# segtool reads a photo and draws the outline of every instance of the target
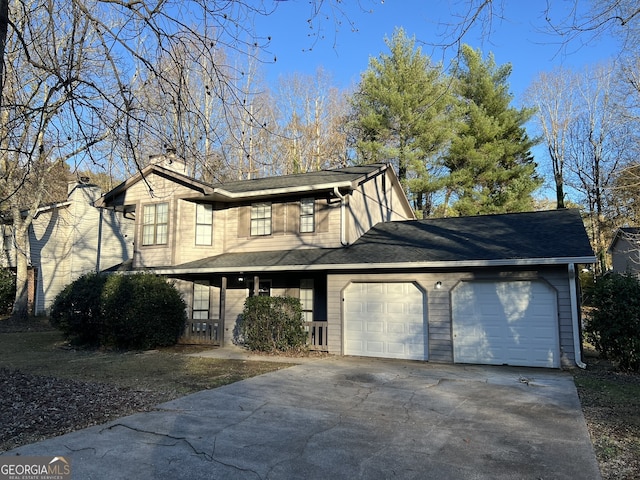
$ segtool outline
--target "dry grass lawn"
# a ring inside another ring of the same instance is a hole
[[[160,402],[205,389],[213,388],[289,366],[282,363],[211,359],[184,356],[184,353],[196,351],[197,347],[177,347],[144,352],[129,352],[125,353],[75,350],[69,347],[60,334],[38,321],[25,325],[15,325],[0,319],[0,388],[4,392],[0,399],[0,451],[54,435],[106,421],[127,414],[151,409]],[[591,350],[585,350],[586,370],[575,369],[573,374],[604,480],[628,480],[640,478],[640,375],[616,372],[611,363],[601,359]]]

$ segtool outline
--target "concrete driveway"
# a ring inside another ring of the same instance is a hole
[[[448,365],[375,359],[332,357],[292,367],[212,390],[200,392],[159,406],[157,411],[135,415],[7,452],[3,455],[57,455],[70,459],[73,479],[191,479],[439,479],[600,479],[599,471],[571,376],[565,372],[527,368]]]

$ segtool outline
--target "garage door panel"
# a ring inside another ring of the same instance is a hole
[[[384,292],[388,295],[392,295],[394,294],[398,295],[402,295],[405,293],[406,289],[406,283],[387,283],[385,288],[386,292]]]
[[[406,329],[407,330],[405,325],[401,323],[388,322],[387,325],[387,329],[388,333],[393,334],[402,334],[406,333]]]
[[[368,341],[367,343],[366,341],[366,347],[367,351],[374,353],[380,354],[384,353],[384,346],[383,342],[379,341],[379,342]]]
[[[395,355],[401,355],[401,356],[405,355],[407,349],[404,343],[388,342],[387,345],[388,353]]]
[[[349,304],[345,305],[345,311],[348,313],[360,313],[364,312],[364,306],[362,303],[358,302],[350,302]]]
[[[405,305],[402,303],[388,303],[387,306],[387,313],[390,314],[404,314],[405,312]]]
[[[344,299],[345,307],[345,354],[354,355],[427,360],[426,325],[424,307],[424,294],[414,283],[373,283],[351,284],[345,291]],[[363,308],[352,308],[352,304],[361,304]],[[360,328],[351,328],[354,324],[362,326]]]
[[[556,299],[555,291],[543,281],[513,281],[481,282],[462,282],[453,292],[452,296],[454,348],[454,361],[464,363],[481,363],[552,367],[559,367],[559,350]]]
[[[375,334],[379,334],[384,333],[384,323],[379,321],[375,321],[371,321],[366,323],[365,327],[367,333]]]
[[[358,333],[363,331],[364,327],[363,322],[359,321],[353,321],[355,322],[351,322],[345,327],[348,333],[349,332],[353,332]]]

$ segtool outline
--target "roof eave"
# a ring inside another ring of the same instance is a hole
[[[579,264],[591,264],[596,262],[596,256],[584,256],[582,257],[569,257],[547,258],[515,259],[480,260],[446,261],[406,262],[339,264],[282,265],[264,266],[249,266],[184,268],[177,267],[161,268],[152,269],[154,273],[164,275],[204,274],[209,273],[242,273],[248,271],[278,272],[285,271],[351,270],[357,270],[414,269],[429,269],[483,267],[489,267],[510,266],[514,267],[527,266],[545,266]]]
[[[118,195],[143,179],[154,171],[157,173],[166,177],[173,177],[182,180],[183,183],[192,185],[196,189],[201,190],[204,195],[212,194],[214,190],[212,186],[170,169],[165,168],[160,165],[148,165],[131,177],[97,199],[94,203],[95,208],[108,208],[108,203]]]
[[[346,181],[341,182],[334,182],[322,184],[300,186],[298,187],[288,187],[271,189],[257,190],[252,191],[235,193],[218,187],[214,188],[214,194],[232,200],[237,200],[255,198],[262,198],[272,196],[321,191],[329,191],[335,188],[353,189],[352,182]]]

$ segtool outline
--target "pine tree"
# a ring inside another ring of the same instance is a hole
[[[441,66],[432,64],[427,56],[423,55],[420,48],[415,48],[415,38],[408,38],[403,29],[396,29],[392,38],[385,41],[391,53],[370,59],[368,70],[363,73],[358,89],[351,99],[353,114],[350,124],[353,145],[356,149],[359,163],[392,162],[404,187],[416,210],[429,213],[432,194],[439,186],[434,176],[437,157],[448,140],[451,130],[446,112],[452,102],[446,79]]]
[[[510,105],[512,99],[507,81],[511,71],[511,64],[497,66],[492,55],[484,62],[481,52],[466,45],[462,49],[461,61],[456,66],[454,73],[459,123],[457,132],[444,159],[444,166],[450,171],[446,182],[448,190],[447,201],[451,198],[454,202],[451,210],[445,214],[463,215],[525,211],[533,208],[533,193],[543,182],[536,174],[536,166],[530,150],[536,143],[527,135],[524,125],[532,116],[535,110],[527,108],[516,109]]]

